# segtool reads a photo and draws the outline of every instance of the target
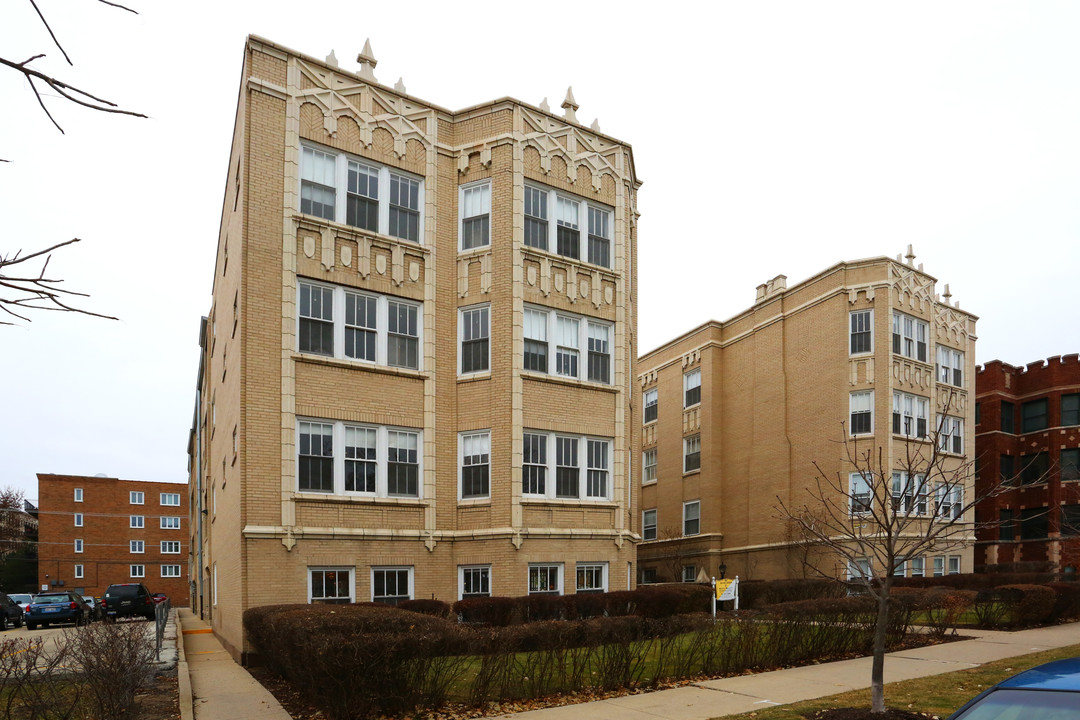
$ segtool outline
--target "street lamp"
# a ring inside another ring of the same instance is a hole
[[[721,562],[718,568],[722,580],[726,577],[726,573],[727,567],[725,563]]]

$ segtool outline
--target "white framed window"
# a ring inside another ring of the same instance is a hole
[[[899,557],[896,561],[893,571],[893,576],[905,577],[907,573],[907,566],[908,564],[905,558]]]
[[[850,560],[848,564],[847,576],[849,580],[869,580],[872,576],[872,572],[870,559],[863,557]]]
[[[526,246],[546,251],[554,250],[557,254],[610,269],[612,256],[612,212],[609,207],[548,188],[528,183],[525,188],[525,224],[524,241]],[[587,242],[582,242],[583,230],[587,235]],[[548,221],[553,217],[557,221],[553,224]]]
[[[74,488],[74,501],[79,503],[83,502],[83,488],[77,488]]]
[[[563,594],[562,585],[562,564],[530,564],[528,570],[528,595],[539,594],[559,595]]]
[[[181,577],[181,566],[177,564],[164,564],[160,566],[160,576],[163,578],[177,578]]]
[[[938,447],[942,452],[956,454],[963,454],[964,448],[963,436],[964,424],[963,419],[958,417],[938,415]]]
[[[420,497],[421,458],[419,452],[422,442],[422,431],[387,427],[348,424],[344,422],[297,418],[297,487],[300,492],[345,495],[365,495],[375,497]]]
[[[133,505],[144,505],[144,493],[141,491],[129,491],[129,503]]]
[[[686,565],[682,567],[682,576],[681,581],[685,583],[692,583],[696,582],[697,576],[697,567],[694,565]]]
[[[477,499],[490,497],[490,430],[480,432],[460,433],[458,438],[459,452],[459,499]]]
[[[488,371],[490,367],[490,307],[485,305],[459,309],[458,335],[459,339],[459,373],[463,375]]]
[[[653,540],[657,539],[657,509],[654,508],[642,511],[642,536],[643,540]]]
[[[942,556],[935,556],[933,559],[933,576],[938,577],[945,575],[945,558]]]
[[[700,501],[696,501],[683,502],[683,536],[689,536],[700,534]]]
[[[160,505],[165,506],[180,506],[180,493],[160,493]]]
[[[218,604],[218,577],[216,561],[212,564],[212,606],[216,607]]]
[[[84,549],[84,543],[83,539],[74,539],[74,553],[83,553]]]
[[[849,313],[850,328],[849,333],[849,351],[850,355],[873,353],[873,309],[854,311]]]
[[[643,422],[646,424],[656,421],[658,417],[658,388],[653,388],[645,391],[643,397]]]
[[[84,579],[84,564],[74,564],[74,579]]]
[[[523,494],[528,497],[592,501],[608,500],[611,496],[610,474],[612,445],[611,439],[556,433],[550,433],[527,430],[523,435],[523,451],[522,470]],[[552,476],[556,482],[549,482]]]
[[[491,565],[486,565],[458,566],[458,600],[473,597],[491,597]]]
[[[911,558],[911,577],[923,577],[925,574],[925,558],[921,557]]]
[[[701,444],[700,435],[696,435],[684,438],[684,467],[683,472],[687,473],[700,470],[700,462]]]
[[[948,556],[948,574],[952,575],[960,573],[960,556]]]
[[[145,520],[144,516],[140,515],[130,515],[129,518],[129,528],[144,528],[145,524]]]
[[[928,414],[929,402],[927,398],[894,391],[893,396],[892,429],[893,434],[916,438],[926,438],[928,434]]]
[[[657,482],[657,448],[650,448],[642,452],[642,483],[646,484]]]
[[[849,474],[849,489],[850,511],[852,515],[864,514],[871,511],[872,494],[871,490],[872,484],[872,475],[857,472]]]
[[[181,545],[180,541],[160,541],[160,552],[163,554],[179,554],[181,551]]]
[[[491,221],[491,180],[484,180],[459,187],[459,249],[463,251],[490,245]]]
[[[145,566],[142,564],[131,564],[129,567],[129,576],[132,578],[141,578],[145,577]]]
[[[129,553],[134,554],[143,554],[145,551],[145,545],[144,541],[140,540],[129,540]]]
[[[83,527],[84,523],[84,518],[83,513],[74,513],[74,527]]]
[[[331,150],[304,144],[301,154],[300,183],[300,213],[419,243],[423,234],[423,210],[421,201],[424,183],[422,178]]]
[[[892,506],[893,512],[902,513],[906,515],[927,515],[927,504],[928,489],[925,475],[919,474],[912,476],[905,471],[893,471],[892,476]]]
[[[528,305],[524,311],[524,348],[523,369],[531,371],[605,384],[611,384],[612,372],[612,341],[614,329],[610,323],[590,318]],[[586,350],[585,363],[581,362],[582,347]],[[554,367],[549,360],[553,355],[555,359]]]
[[[873,434],[873,409],[874,395],[873,391],[850,392],[849,401],[850,422],[849,429],[849,435]]]
[[[688,408],[700,404],[701,400],[701,370],[699,368],[684,374],[684,408]]]
[[[159,521],[160,529],[175,529],[179,530],[181,526],[180,524],[181,520],[179,516],[162,516]]]
[[[928,327],[926,322],[906,314],[894,311],[892,321],[892,352],[922,362],[927,362],[927,349]]]
[[[307,571],[308,583],[307,603],[346,604],[355,602],[355,592],[353,580],[353,569],[348,567],[309,567]]]
[[[422,313],[420,304],[394,297],[299,278],[297,290],[297,352],[392,367],[421,370]]]
[[[962,485],[958,483],[951,484],[943,483],[936,486],[934,494],[935,498],[935,511],[937,516],[946,520],[957,520],[962,518],[964,489]]]
[[[963,387],[963,375],[964,353],[942,345],[937,345],[937,382],[958,387]]]
[[[608,579],[608,562],[578,562],[576,566],[576,593],[598,593],[607,591]]]
[[[399,567],[372,567],[371,572],[372,601],[395,606],[402,601],[412,599],[413,575],[413,566],[401,566]]]

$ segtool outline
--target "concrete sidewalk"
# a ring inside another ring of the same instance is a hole
[[[523,720],[706,720],[869,687],[870,657],[700,682],[678,688],[500,716]],[[182,720],[291,720],[289,715],[269,692],[250,676],[223,648],[206,623],[186,609],[178,609],[183,641],[178,643],[178,669]],[[1080,643],[1080,623],[1013,632],[964,630],[972,639],[889,653],[885,665],[885,683],[951,672],[1002,659]]]
[[[754,711],[770,706],[787,704],[869,687],[871,657],[856,659],[700,682],[688,686],[643,694],[501,716],[522,720],[669,720],[699,720]],[[1080,623],[1013,632],[985,631],[963,631],[971,639],[891,653],[885,658],[885,683],[962,670],[997,660],[1080,643]]]
[[[178,642],[178,671],[181,720],[278,720],[291,720],[290,716],[270,693],[227,653],[206,622],[198,618],[188,608],[179,608],[177,612],[182,634],[182,642]]]

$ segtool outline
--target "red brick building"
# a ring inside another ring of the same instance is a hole
[[[189,596],[188,575],[188,498],[186,484],[134,481],[98,476],[39,474],[39,539],[38,588],[61,588],[100,597],[111,583],[142,582],[153,592],[167,593],[174,605],[187,605]]]
[[[1026,367],[1015,367],[996,360],[976,370],[976,484],[982,496],[999,478],[1008,488],[1002,494],[982,501],[977,508],[977,522],[988,524],[977,530],[976,565],[1029,561],[1054,562],[1062,572],[1071,573],[1080,568],[1080,363],[1077,353],[1029,363]]]

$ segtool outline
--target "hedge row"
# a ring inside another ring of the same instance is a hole
[[[827,608],[780,607],[770,614],[744,613],[715,622],[703,614],[658,618],[629,615],[565,621],[545,621],[501,627],[460,624],[448,619],[390,608],[355,605],[291,605],[254,608],[244,613],[244,628],[261,662],[290,681],[331,720],[348,720],[382,714],[398,715],[443,705],[450,699],[479,706],[491,700],[524,699],[594,687],[606,689],[655,684],[669,678],[770,668],[871,649],[874,615],[865,598],[841,598]]]

